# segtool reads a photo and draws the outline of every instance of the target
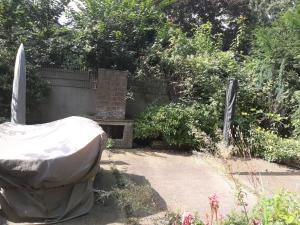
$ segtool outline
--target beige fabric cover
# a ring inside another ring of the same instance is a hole
[[[21,44],[18,50],[15,63],[14,72],[14,76],[12,93],[11,110],[11,121],[12,123],[25,124],[26,122],[26,73],[25,58],[25,54],[23,44]]]
[[[106,139],[106,135],[96,122],[82,117],[71,117],[49,123],[37,125],[22,125],[10,123],[0,124],[0,199],[1,213],[9,220],[16,222],[39,222],[48,224],[59,222],[79,216],[88,213],[93,205],[93,178],[97,172],[102,151],[105,145]]]

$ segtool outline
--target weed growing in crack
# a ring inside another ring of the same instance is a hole
[[[96,202],[103,204],[109,199],[113,198],[117,203],[120,208],[125,212],[128,219],[128,224],[137,224],[138,218],[139,216],[151,213],[155,211],[157,207],[154,198],[154,192],[150,185],[146,184],[139,185],[134,182],[129,178],[121,174],[114,165],[111,168],[112,173],[116,181],[116,185],[113,186],[110,191],[97,190],[95,191],[96,195]]]

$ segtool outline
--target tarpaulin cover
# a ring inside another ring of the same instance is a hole
[[[235,111],[235,106],[237,95],[237,89],[238,83],[236,79],[232,78],[228,80],[230,81],[229,82],[228,87],[226,93],[226,105],[224,119],[224,124],[223,133],[225,145],[227,147],[229,146],[231,139],[232,125],[234,117]]]
[[[15,63],[14,72],[13,88],[12,92],[11,111],[11,121],[12,123],[25,124],[26,122],[26,71],[25,58],[25,54],[23,44],[21,44],[18,50]]]
[[[22,125],[10,123],[6,123],[0,124],[0,198],[1,214],[9,220],[16,222],[36,222],[49,224],[59,222],[79,216],[88,213],[93,205],[93,178],[97,173],[99,160],[106,141],[106,135],[96,122],[82,117],[71,117],[49,123],[37,125]]]

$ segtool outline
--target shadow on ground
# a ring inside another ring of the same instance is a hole
[[[194,154],[190,151],[178,151],[169,149],[167,150],[162,150],[164,149],[158,150],[150,148],[143,148],[142,150],[140,149],[110,149],[109,151],[114,154],[117,154],[124,155],[127,153],[131,153],[137,156],[142,156],[140,157],[146,156],[150,156],[164,159],[168,158],[169,155],[171,155],[183,157],[189,157],[193,155]],[[166,156],[165,156],[161,153],[165,153],[168,155]]]
[[[248,175],[263,176],[300,176],[300,171],[295,171],[279,172],[268,171],[258,172],[248,172],[244,171],[246,172],[235,172],[230,174],[237,175],[245,175],[250,176]]]
[[[63,225],[110,225],[125,224],[127,220],[126,213],[118,206],[117,202],[113,199],[109,199],[104,203],[95,203],[95,204],[89,214],[64,222],[56,224]],[[109,191],[116,185],[116,179],[114,175],[112,170],[106,169],[101,168],[99,173],[96,175],[94,185],[95,189]],[[142,215],[143,216],[147,216],[163,211],[167,209],[166,203],[158,193],[158,192],[151,188],[154,194],[154,199],[156,207],[155,210]],[[131,180],[135,183],[139,185],[150,185],[149,181],[145,177],[132,174],[122,173],[122,176],[125,176]],[[8,222],[0,216],[0,225],[21,225],[20,223],[16,223]],[[120,166],[127,163],[119,161]],[[104,161],[100,164],[104,165],[108,163]],[[30,225],[32,224],[26,223],[26,225]],[[25,223],[22,224],[25,225]]]
[[[150,182],[143,176],[122,172],[121,175],[129,180],[134,184],[138,186],[142,186],[146,185],[150,187],[149,192],[150,190],[153,195],[153,199],[155,204],[155,208],[154,210],[143,215],[144,216],[148,216],[154,213],[154,214],[167,210],[167,205],[165,201],[156,190],[152,188]],[[98,189],[108,191],[112,190],[116,183],[116,179],[113,174],[112,170],[102,169],[101,168],[101,172],[96,176],[95,181],[95,188]],[[115,164],[117,162],[118,165],[124,165],[128,164],[122,161],[114,161]]]
[[[66,222],[60,223],[60,225],[99,225],[118,224],[122,224],[126,223],[127,217],[125,211],[121,210],[117,203],[114,199],[110,199],[104,203],[95,203],[93,208],[89,214]],[[105,169],[101,169],[95,178],[95,182],[94,185],[95,189],[103,190],[107,191],[111,191],[116,184],[116,179],[114,175],[112,170]],[[154,199],[156,207],[155,210],[142,215],[143,216],[148,216],[163,211],[167,209],[166,203],[158,193],[152,188],[154,195]],[[135,174],[122,173],[122,175],[128,178],[134,182],[139,185],[150,185],[149,181],[143,176],[133,175]],[[127,163],[119,161],[118,164],[122,165]]]

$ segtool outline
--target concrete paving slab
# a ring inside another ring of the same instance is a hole
[[[172,154],[168,152],[157,152],[149,150],[116,150],[111,153],[110,160],[120,162],[117,167],[122,173],[133,174],[143,176],[148,180],[152,187],[161,197],[167,203],[167,208],[171,211],[186,211],[197,212],[203,219],[210,208],[208,202],[208,197],[214,193],[218,194],[220,201],[220,212],[225,215],[238,207],[235,201],[235,191],[233,183],[225,176],[220,173],[212,166],[204,160],[198,157],[193,156],[189,154]],[[251,193],[246,190],[247,194],[247,201],[250,207],[254,205],[256,201],[256,197]]]
[[[284,165],[269,162],[261,159],[255,158],[242,158],[232,157],[226,160],[228,162],[224,163],[224,159],[213,157],[207,155],[205,156],[201,156],[201,158],[205,159],[210,165],[220,172],[228,175],[232,175],[241,184],[246,188],[252,192],[269,196],[271,196],[275,193],[283,189],[296,193],[300,195],[300,169],[294,168]],[[225,164],[229,165],[231,169],[227,171]]]
[[[238,179],[245,185],[252,188],[256,188],[269,195],[271,195],[283,188],[296,193],[300,194],[300,170],[275,163],[271,163],[261,159],[246,159],[234,158],[229,160],[229,162],[232,166],[232,172],[234,176]]]

